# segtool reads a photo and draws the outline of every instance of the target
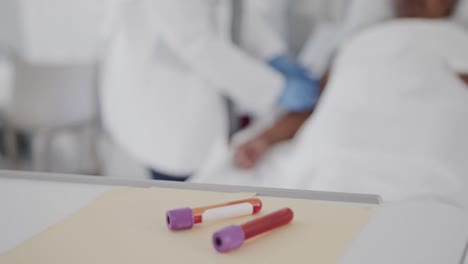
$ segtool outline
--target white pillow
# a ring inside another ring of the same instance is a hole
[[[352,36],[356,33],[374,24],[393,17],[393,10],[391,6],[393,0],[348,0],[348,6],[341,26],[326,24],[318,25],[313,35],[305,45],[300,56],[301,61],[310,68],[315,76],[319,77],[326,71],[335,52],[346,39]]]
[[[352,0],[348,8],[347,13],[344,20],[344,27],[349,29],[349,31],[353,31],[356,29],[362,29],[363,27],[371,25],[377,22],[391,18],[394,16],[393,0]]]

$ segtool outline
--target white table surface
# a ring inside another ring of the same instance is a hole
[[[114,186],[150,187],[151,186],[187,189],[198,189],[210,191],[233,192],[255,192],[261,196],[282,197],[340,202],[375,205],[380,203],[380,197],[376,195],[333,193],[306,191],[255,188],[245,187],[206,185],[149,181],[133,181],[92,176],[80,176],[45,174],[22,172],[0,171],[0,254],[9,250],[61,220],[84,206]]]
[[[0,254],[16,246],[66,217],[87,204],[114,186],[123,186],[146,187],[155,186],[160,187],[229,192],[256,192],[261,196],[282,197],[352,203],[356,204],[373,205],[380,204],[381,200],[379,196],[375,195],[334,193],[307,191],[256,188],[229,186],[205,185],[149,181],[134,181],[91,176],[78,176],[22,172],[0,171]],[[393,247],[391,243],[383,243],[383,247]],[[393,252],[388,256],[389,260],[397,253]],[[468,264],[468,260],[460,262],[460,264]],[[358,256],[360,251],[356,250]]]
[[[21,179],[0,179],[0,209],[1,213],[0,222],[0,253],[4,252],[30,238],[34,235],[42,231],[52,224],[57,222],[89,203],[111,187],[106,186],[83,184],[73,184],[56,182],[36,181]]]

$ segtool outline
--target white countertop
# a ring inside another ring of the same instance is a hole
[[[84,206],[96,198],[110,188],[106,186],[87,184],[73,184],[56,182],[36,181],[21,179],[0,179],[0,209],[1,213],[0,222],[0,253],[4,252],[26,240]]]
[[[14,247],[63,219],[95,199],[113,186],[123,186],[146,187],[154,186],[171,188],[196,189],[211,191],[234,192],[255,192],[260,195],[341,202],[369,204],[380,204],[380,197],[375,195],[369,195],[334,193],[288,190],[228,186],[202,185],[186,183],[177,183],[150,181],[143,180],[139,181],[132,181],[93,176],[78,176],[54,174],[45,174],[29,172],[22,172],[0,171],[0,254]]]
[[[114,186],[123,186],[146,187],[155,186],[160,187],[190,189],[198,189],[210,191],[235,192],[256,192],[261,196],[283,197],[374,205],[380,204],[380,197],[376,195],[332,193],[308,191],[269,189],[231,186],[209,185],[202,185],[187,183],[177,183],[150,181],[132,181],[92,176],[78,176],[22,172],[0,171],[0,254],[16,246],[81,208]],[[361,263],[362,258],[366,257],[372,260],[372,254],[365,253],[368,247],[381,239],[374,236],[381,236],[383,232],[389,232],[384,220],[372,229],[372,225],[367,228],[369,235],[362,236],[353,243],[353,250],[347,256],[344,263]],[[394,247],[395,242],[387,241],[379,246],[381,250],[377,255],[388,253],[387,260],[395,259],[402,254],[409,254],[403,250],[398,254],[389,249]],[[400,228],[398,233],[405,234],[412,233]],[[424,247],[416,247],[414,252],[420,252]],[[380,206],[384,213],[393,212]],[[411,222],[401,222],[411,227]],[[373,221],[378,220],[378,212]],[[413,221],[417,221],[418,217],[412,217]],[[468,260],[465,261],[459,264],[468,264]],[[429,213],[423,213],[423,217]],[[451,228],[447,226],[443,228]]]

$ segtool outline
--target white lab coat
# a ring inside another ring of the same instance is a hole
[[[394,17],[394,13],[392,5],[392,0],[352,0],[349,1],[347,10],[341,23],[337,24],[319,24],[310,38],[305,45],[299,57],[301,62],[309,68],[314,75],[318,78],[322,77],[331,66],[333,58],[340,46],[357,33],[373,25],[388,19]]]
[[[147,166],[166,173],[177,175],[191,174],[199,168],[215,142],[227,139],[227,118],[223,96],[230,97],[241,108],[253,113],[261,114],[273,108],[284,86],[284,78],[265,63],[271,57],[286,52],[285,42],[270,23],[280,18],[285,2],[281,0],[254,0],[244,1],[243,21],[249,25],[242,28],[240,40],[243,49],[233,44],[230,37],[232,16],[231,2],[227,0],[144,0],[139,3],[140,7],[132,19],[140,21],[140,26],[134,26],[135,31],[145,31],[145,22],[151,26],[146,29],[146,37],[140,32],[141,42],[132,46],[134,32],[127,36],[127,42],[135,56],[129,56],[131,63],[139,65],[114,74],[126,75],[126,81],[104,85],[102,96],[103,118],[107,129],[114,139],[132,155]],[[143,21],[145,16],[149,20]]]

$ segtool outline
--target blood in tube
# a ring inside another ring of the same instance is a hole
[[[285,208],[278,211],[248,222],[242,225],[232,225],[224,228],[214,233],[212,237],[212,241],[215,248],[218,252],[224,253],[241,247],[244,241],[269,231],[288,224],[293,220],[294,215],[292,210],[288,208]]]
[[[249,199],[241,200],[221,204],[197,208],[181,208],[167,211],[166,216],[167,225],[170,230],[183,230],[192,228],[194,224],[196,224],[223,219],[240,216],[257,214],[262,209],[262,203],[260,199],[256,198]]]

